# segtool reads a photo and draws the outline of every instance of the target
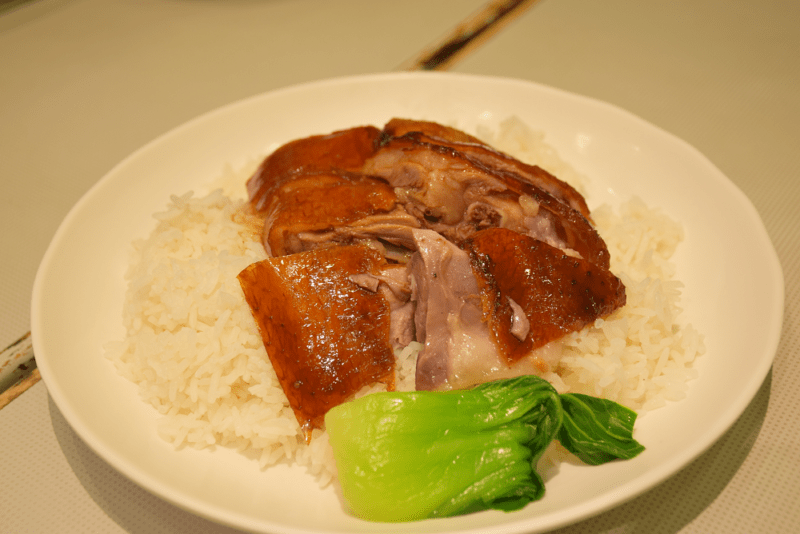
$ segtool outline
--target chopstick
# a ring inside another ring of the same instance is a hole
[[[0,394],[0,410],[35,384],[40,381],[41,377],[39,370],[36,367],[28,376],[10,387],[1,393]]]
[[[535,4],[539,0],[493,0],[475,12],[440,39],[426,48],[419,54],[407,60],[398,66],[395,70],[445,70],[468,53],[483,43],[500,30]]]
[[[0,410],[40,380],[40,374],[35,362],[30,331],[0,353]]]

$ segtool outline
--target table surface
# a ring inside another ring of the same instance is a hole
[[[713,447],[664,483],[631,501],[558,533],[787,533],[800,531],[800,257],[800,152],[797,148],[800,107],[800,3],[790,1],[734,2],[703,0],[691,2],[543,0],[450,66],[451,71],[526,79],[613,103],[672,133],[698,148],[750,198],[763,220],[783,265],[786,299],[783,333],[771,373],[743,415]],[[29,330],[30,296],[36,269],[60,221],[76,201],[118,161],[158,135],[202,113],[235,100],[291,84],[336,76],[392,71],[427,47],[484,5],[480,0],[377,2],[364,0],[182,1],[67,0],[1,1],[0,15],[0,347],[8,346]],[[151,533],[231,532],[178,509],[131,483],[92,452],[70,428],[40,381],[0,411],[0,532],[118,532]]]

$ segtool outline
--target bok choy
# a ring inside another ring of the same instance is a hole
[[[442,392],[392,392],[373,394],[334,407],[325,415],[325,423],[333,449],[344,498],[354,515],[370,521],[394,522],[453,516],[488,509],[512,511],[544,496],[544,484],[536,469],[536,463],[554,438],[586,463],[598,464],[617,458],[633,458],[644,448],[631,437],[636,413],[611,401],[580,395],[559,395],[547,381],[533,375],[485,383],[471,389]]]

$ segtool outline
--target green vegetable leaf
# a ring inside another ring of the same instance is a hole
[[[557,438],[563,446],[587,464],[597,465],[617,459],[630,459],[642,452],[645,448],[632,437],[633,429],[637,414],[632,410],[612,401],[580,394],[562,394],[560,397],[563,410],[563,423]]]
[[[535,464],[561,426],[562,414],[558,394],[549,383],[534,375],[482,384],[470,390],[439,392],[378,393],[336,406],[325,415],[326,426],[333,449],[345,501],[355,515],[371,521],[405,521],[462,514],[491,508],[509,511],[518,509],[543,496],[544,488],[542,480],[535,470]]]
[[[488,382],[466,391],[378,393],[336,406],[326,413],[325,423],[333,450],[344,498],[352,512],[363,519],[387,522],[410,521],[433,517],[446,517],[489,509],[510,511],[519,509],[545,495],[543,481],[535,470],[537,462],[552,440],[556,439],[586,463],[595,465],[619,458],[633,458],[645,448],[631,437],[637,413],[614,402],[579,394],[559,394],[548,382],[534,375]]]

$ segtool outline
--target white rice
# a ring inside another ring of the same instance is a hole
[[[107,345],[107,354],[121,374],[138,385],[141,397],[161,414],[159,435],[177,447],[228,446],[256,458],[262,468],[284,461],[303,466],[325,486],[336,472],[326,433],[317,430],[308,446],[272,368],[236,277],[244,267],[266,257],[261,245],[242,213],[245,172],[226,172],[219,189],[199,199],[191,193],[172,197],[166,211],[156,214],[157,226],[148,238],[133,243],[123,317],[127,337]],[[593,211],[593,219],[611,251],[611,269],[626,285],[627,305],[607,318],[564,339],[560,366],[546,376],[560,392],[573,391],[606,397],[641,411],[654,409],[685,396],[688,381],[697,375],[692,362],[705,351],[701,337],[689,324],[681,324],[679,302],[682,288],[670,259],[683,236],[681,226],[635,198],[615,210],[605,206]],[[539,135],[518,121],[510,119],[490,142],[530,163],[536,163],[581,189],[585,179],[561,160]],[[414,364],[419,343],[398,352],[398,389],[412,389]]]

